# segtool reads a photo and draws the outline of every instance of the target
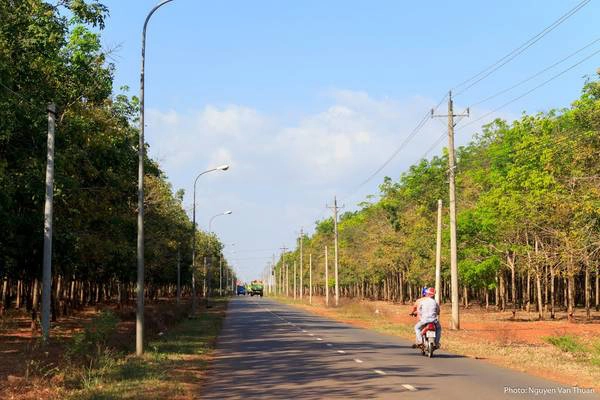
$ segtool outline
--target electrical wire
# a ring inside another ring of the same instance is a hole
[[[600,38],[598,38],[583,47],[570,54],[549,66],[526,78],[515,84],[483,99],[471,104],[469,108],[472,108],[495,98],[518,87],[527,82],[539,76],[567,60],[600,41]]]
[[[551,24],[546,27],[541,31],[529,39],[521,45],[478,73],[455,86],[452,90],[456,92],[455,96],[462,94],[477,84],[514,59],[555,29],[565,21],[584,7],[592,0],[582,0],[581,2],[561,16]],[[461,87],[466,85],[467,86],[459,90]]]
[[[495,113],[501,109],[517,101],[549,83],[554,80],[588,60],[599,53],[600,53],[600,50],[596,50],[596,51],[582,59],[581,60],[565,69],[539,84],[522,94],[513,98],[500,106],[476,119],[469,122],[460,128],[463,129],[478,122],[487,117]]]

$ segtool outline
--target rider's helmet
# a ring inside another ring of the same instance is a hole
[[[422,297],[425,297],[427,295],[427,291],[428,289],[425,285],[422,289],[421,294]]]
[[[431,287],[426,290],[426,295],[429,297],[434,297],[435,295],[435,289],[432,287]]]

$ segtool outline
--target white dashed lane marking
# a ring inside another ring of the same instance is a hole
[[[296,324],[289,321],[275,313],[270,310],[266,310],[277,317],[283,321],[286,321],[288,325],[292,325],[299,329],[304,333],[308,333],[308,335],[313,337],[316,335],[313,333],[309,333],[306,330],[299,327]],[[407,384],[402,384],[401,386],[406,389],[410,391],[418,391],[414,386]],[[377,369],[373,369],[373,372],[379,375],[386,375],[385,371]],[[357,358],[352,359],[357,363],[360,364],[364,363],[364,361]],[[346,354],[345,350],[337,350],[337,353],[342,354]],[[325,343],[329,347],[333,347],[333,343]],[[323,339],[319,337],[314,338],[319,341],[323,341]]]

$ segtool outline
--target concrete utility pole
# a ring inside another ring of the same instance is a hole
[[[301,228],[300,233],[300,266],[299,270],[300,272],[300,279],[299,277],[300,283],[300,300],[304,299],[303,298],[303,228]]]
[[[181,275],[180,256],[180,250],[178,247],[177,256],[177,303],[179,306],[181,299]]]
[[[436,302],[440,303],[441,293],[440,295],[441,283],[441,255],[442,233],[442,201],[440,198],[438,201],[437,226],[436,254],[435,284],[435,298]]]
[[[328,274],[328,248],[329,247],[325,246],[325,292],[326,302],[326,306],[329,306],[329,298],[328,279],[329,279]]]
[[[270,278],[272,283],[271,288],[271,295],[276,294],[277,294],[278,288],[278,284],[275,273],[275,266],[276,268],[275,259],[275,254],[272,254],[271,274],[271,278]]]
[[[449,91],[448,106],[448,114],[444,117],[448,117],[448,148],[449,170],[449,200],[450,224],[451,280],[451,291],[452,313],[451,328],[454,330],[460,330],[459,309],[459,296],[457,258],[457,240],[456,217],[456,200],[455,177],[455,169],[454,130],[455,125],[454,120],[455,116],[469,116],[469,108],[465,114],[454,114],[453,108],[452,93]],[[434,110],[432,110],[431,116],[434,117]]]
[[[208,271],[207,258],[205,255],[203,258],[203,297],[206,299],[208,297],[207,288],[207,277]]]
[[[296,261],[294,261],[293,266],[293,296],[294,300],[295,300],[297,296],[297,292],[296,281],[297,280],[296,273]]]
[[[309,257],[309,304],[312,304],[312,255],[310,252]]]
[[[140,127],[138,149],[138,212],[137,225],[138,229],[137,236],[137,272],[136,295],[137,299],[136,314],[136,355],[140,357],[143,353],[144,321],[144,191],[143,187],[144,179],[144,164],[145,146],[144,133],[145,125],[144,121],[145,109],[145,95],[144,91],[145,77],[145,54],[147,25],[151,17],[157,9],[174,0],[164,0],[149,11],[144,23],[142,35],[141,71],[140,78]]]
[[[52,258],[53,218],[53,199],[54,177],[54,156],[55,134],[56,112],[56,105],[53,103],[48,105],[47,111],[48,115],[47,156],[46,180],[45,189],[44,224],[43,259],[42,307],[42,313],[41,320],[43,340],[46,344],[49,338],[50,325],[52,272],[51,271]]]
[[[338,306],[339,304],[339,290],[338,269],[338,228],[337,224],[338,216],[338,210],[344,208],[344,206],[338,207],[337,204],[337,200],[334,195],[334,207],[326,207],[333,210],[334,222],[334,265],[335,287],[335,305]]]
[[[283,291],[285,287],[285,292],[286,296],[289,296],[289,288],[288,281],[287,266],[285,262],[285,256],[287,249],[284,245],[281,249],[282,251],[282,261],[280,273],[280,278],[282,278],[281,294],[283,294]]]
[[[219,257],[219,295],[221,296],[223,295],[222,290],[222,258],[220,254]]]

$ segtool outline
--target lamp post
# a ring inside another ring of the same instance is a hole
[[[212,228],[211,230],[212,225],[212,221],[216,218],[220,216],[229,215],[233,213],[231,212],[233,211],[229,210],[215,215],[210,218],[209,223],[209,234],[212,234]]]
[[[193,228],[192,251],[192,315],[195,313],[197,304],[196,294],[195,279],[195,267],[196,233],[196,188],[198,179],[203,175],[207,173],[219,170],[221,171],[225,171],[229,169],[229,165],[225,164],[205,171],[201,173],[196,177],[194,181],[193,194]]]
[[[215,215],[210,218],[209,223],[209,234],[212,234],[212,222],[216,217],[233,214],[231,210],[228,210],[221,213]],[[222,269],[221,262],[222,262],[221,257],[219,257],[220,279],[220,283],[219,292],[221,295],[221,284],[222,286],[221,279],[222,274],[221,267]],[[207,272],[204,277],[205,281],[205,286],[207,289],[207,295],[210,291],[210,281],[208,281],[208,286],[207,283]],[[209,266],[209,269],[211,265],[212,267],[212,255]]]
[[[137,253],[137,274],[136,295],[137,299],[136,318],[136,355],[141,356],[143,352],[144,322],[144,220],[144,192],[143,188],[144,176],[144,155],[145,151],[144,132],[144,109],[145,55],[146,33],[148,23],[151,17],[157,9],[174,0],[164,0],[149,11],[144,23],[142,35],[141,71],[140,80],[140,125],[138,155],[138,212]]]

